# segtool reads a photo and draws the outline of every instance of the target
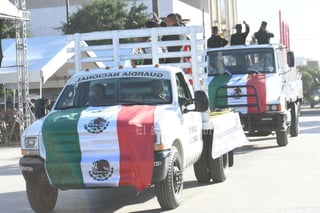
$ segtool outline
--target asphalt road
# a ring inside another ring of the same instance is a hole
[[[311,109],[306,105],[302,110],[300,120],[300,133],[298,137],[289,138],[289,145],[285,147],[278,147],[274,135],[266,138],[249,138],[250,143],[236,150],[235,155],[235,165],[228,170],[228,177],[225,182],[217,184],[199,184],[195,179],[192,167],[184,171],[184,188],[182,202],[179,208],[168,212],[183,212],[254,213],[320,213],[320,108]],[[54,213],[68,213],[75,212],[80,213],[121,212],[138,212],[142,213],[162,211],[154,194],[153,187],[139,194],[132,188],[78,190],[60,191],[56,207]],[[32,212],[27,199],[25,188],[25,183],[18,166],[20,151],[18,146],[0,146],[0,212],[5,212],[23,213]]]

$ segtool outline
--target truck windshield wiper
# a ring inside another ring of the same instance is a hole
[[[118,103],[122,105],[142,105],[147,103],[144,101],[130,100],[120,100],[122,101]]]
[[[226,75],[232,76],[232,72],[231,74],[230,72],[226,70],[222,72],[216,72],[211,75],[215,76],[219,76]]]
[[[62,110],[67,109],[76,108],[79,106],[73,106],[75,105],[71,106],[64,106],[54,108],[57,110]]]

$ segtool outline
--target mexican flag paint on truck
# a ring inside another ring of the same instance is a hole
[[[58,111],[51,114],[45,119],[42,130],[45,152],[46,170],[52,184],[60,187],[73,185],[73,187],[79,188],[100,186],[110,186],[133,185],[140,191],[150,185],[153,169],[153,164],[154,160],[153,149],[154,136],[153,132],[155,106],[118,106],[107,107],[93,107],[64,110]]]
[[[212,111],[216,108],[230,107],[235,109],[243,113],[265,113],[266,111],[267,102],[272,100],[277,94],[277,85],[273,84],[277,77],[270,75],[260,73],[262,74],[252,74],[230,75],[226,75],[211,77],[209,79],[209,98],[214,101],[210,102],[210,108]]]

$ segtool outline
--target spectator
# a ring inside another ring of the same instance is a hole
[[[168,15],[166,19],[166,23],[168,27],[176,26],[180,26],[179,23],[179,19],[176,14],[172,13]],[[182,40],[186,39],[186,35],[178,34],[174,35],[164,35],[161,40],[164,41],[178,40]],[[173,52],[182,51],[183,47],[184,46],[168,46],[167,49],[168,52]],[[178,63],[182,60],[181,59],[180,57],[176,57],[172,58],[166,58],[165,62],[168,63]]]
[[[232,34],[231,36],[230,45],[245,45],[246,39],[249,33],[250,29],[249,25],[244,21],[243,23],[245,24],[246,30],[243,34],[242,30],[242,26],[241,24],[237,24],[235,27],[236,29],[236,33]]]
[[[267,22],[263,21],[262,21],[259,31],[254,34],[253,39],[253,43],[264,44],[269,44],[270,42],[270,38],[273,38],[274,36],[274,34],[267,31]]]
[[[157,27],[166,27],[167,25],[165,21],[161,18],[158,17],[157,13],[153,12],[153,20]]]
[[[228,41],[218,34],[218,28],[217,26],[213,26],[212,29],[212,33],[211,37],[207,40],[207,47],[210,48],[223,47],[227,45],[228,43]]]

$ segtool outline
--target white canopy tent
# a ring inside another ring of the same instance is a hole
[[[8,0],[1,0],[0,14],[0,18],[5,19],[22,19],[23,17],[23,13],[22,11],[17,9],[15,5],[14,5]]]
[[[56,88],[62,88],[70,76],[67,70],[74,69],[72,65],[67,63],[67,60],[73,57],[74,53],[68,53],[67,49],[74,46],[73,42],[66,43],[65,36],[52,36],[48,37],[37,37],[27,38],[27,45],[28,49],[27,53],[29,88],[31,89]],[[2,65],[0,69],[0,84],[4,84],[6,88],[13,89],[17,88],[16,52],[16,48],[15,39],[4,39],[2,41],[3,51],[4,55]],[[105,66],[102,64],[91,64],[89,68]],[[93,57],[96,55],[92,52],[85,52],[89,57]]]

